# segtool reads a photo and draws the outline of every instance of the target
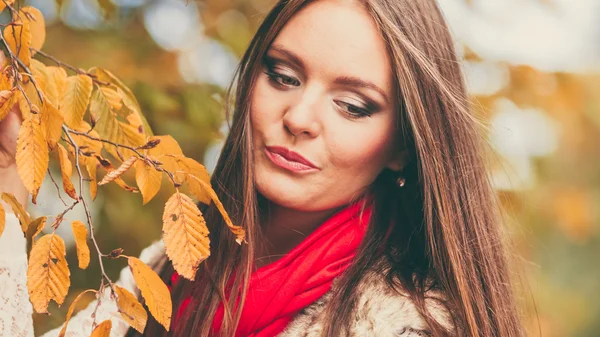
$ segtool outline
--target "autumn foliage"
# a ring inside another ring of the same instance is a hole
[[[89,184],[92,200],[96,198],[98,187],[107,184],[116,184],[129,193],[140,193],[144,205],[158,193],[165,174],[176,190],[166,203],[162,221],[166,253],[178,274],[193,281],[200,263],[210,256],[209,232],[202,214],[195,203],[215,204],[240,245],[246,235],[242,228],[233,224],[211,186],[209,174],[203,165],[184,155],[177,142],[171,136],[154,136],[132,91],[109,70],[98,68],[80,69],[62,62],[42,51],[46,34],[44,19],[40,11],[32,7],[18,7],[17,2],[0,0],[0,11],[10,11],[12,19],[0,36],[5,55],[0,74],[0,121],[13,109],[19,108],[23,121],[17,140],[16,162],[18,174],[31,195],[34,205],[51,159],[59,162],[62,178],[62,188],[73,201],[63,212],[54,216],[31,219],[25,209],[12,195],[3,192],[2,199],[11,206],[28,241],[29,260],[27,287],[35,312],[46,313],[51,299],[61,306],[69,292],[70,272],[66,259],[65,243],[55,230],[63,223],[65,215],[77,204],[82,203],[87,216],[86,222],[72,221],[71,226],[75,239],[79,269],[86,269],[90,262],[90,240],[98,254],[98,262],[102,267],[103,259],[120,257],[128,259],[128,264],[150,314],[168,330],[170,325],[172,306],[169,290],[153,270],[137,258],[124,255],[118,248],[115,254],[103,254],[94,237],[93,222],[87,201],[81,197],[84,184]],[[100,290],[85,290],[72,302],[60,335],[64,335],[76,302],[87,292],[102,293],[108,286],[123,319],[138,331],[144,332],[148,313],[131,292],[114,284],[102,269]],[[96,322],[92,336],[108,336],[112,325],[110,321]],[[123,180],[122,174],[135,170],[135,184]],[[5,211],[0,203],[0,236],[5,226]],[[37,238],[47,225],[51,232]]]

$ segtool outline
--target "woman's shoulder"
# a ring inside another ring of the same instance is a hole
[[[424,317],[420,314],[416,304],[408,295],[389,283],[383,273],[379,271],[370,271],[363,276],[356,289],[356,303],[351,313],[351,327],[350,336],[396,336],[400,337],[431,336],[430,329]],[[332,290],[310,306],[306,308],[293,320],[279,337],[308,336],[306,337],[320,336],[321,331],[327,319],[325,309],[335,290]],[[452,330],[452,322],[449,311],[445,304],[445,296],[438,290],[432,289],[425,292],[425,306],[432,318],[448,330]]]

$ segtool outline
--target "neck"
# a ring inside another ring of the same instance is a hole
[[[274,262],[296,246],[323,223],[323,222],[345,206],[322,211],[310,212],[300,211],[284,207],[268,202],[267,212],[265,212],[263,223],[265,241],[257,246],[256,260],[255,264],[257,268],[265,265]]]

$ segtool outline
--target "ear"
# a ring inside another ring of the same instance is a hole
[[[409,156],[408,150],[404,149],[395,153],[394,154],[386,166],[389,169],[396,172],[401,172],[407,164]]]

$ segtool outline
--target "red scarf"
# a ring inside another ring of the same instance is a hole
[[[365,234],[372,207],[367,207],[360,218],[360,211],[363,201],[352,204],[334,214],[287,254],[275,262],[257,269],[251,276],[248,294],[246,300],[235,336],[270,337],[281,333],[287,325],[299,311],[313,303],[330,290],[333,280],[342,274],[350,264]],[[216,312],[212,327],[213,333],[217,332],[222,323],[224,312],[222,303]],[[173,321],[174,325],[189,303],[187,298],[181,305]],[[172,279],[173,287],[177,281],[178,275],[174,273]]]

